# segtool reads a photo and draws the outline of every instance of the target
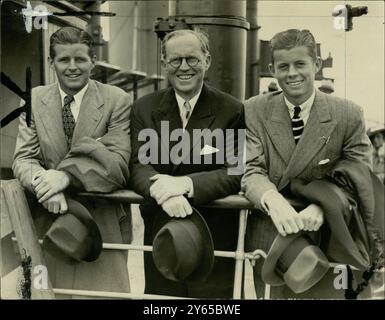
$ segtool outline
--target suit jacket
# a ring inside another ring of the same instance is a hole
[[[185,160],[190,160],[190,164],[184,163],[172,163],[162,164],[156,163],[142,164],[138,157],[140,149],[146,143],[138,140],[140,132],[144,129],[152,129],[155,136],[160,138],[158,142],[153,141],[160,160],[162,151],[168,156],[177,142],[170,142],[168,136],[161,136],[161,121],[168,123],[170,132],[175,129],[182,129],[182,123],[174,91],[170,88],[156,92],[141,98],[134,103],[131,115],[131,142],[132,146],[131,169],[131,188],[149,200],[149,205],[144,205],[140,207],[145,226],[145,244],[150,245],[157,230],[154,222],[157,216],[165,214],[162,210],[150,196],[149,191],[151,184],[149,178],[157,173],[178,176],[188,176],[193,180],[194,196],[190,200],[204,217],[210,229],[216,250],[236,250],[238,227],[238,218],[237,210],[228,210],[212,208],[199,208],[199,206],[218,198],[239,192],[242,167],[236,175],[229,175],[228,169],[233,166],[226,159],[222,163],[213,156],[213,164],[203,163],[207,155],[199,156],[200,164],[192,164],[193,153],[199,155],[203,145],[193,139],[193,129],[208,129],[212,131],[216,129],[244,129],[244,115],[242,103],[229,95],[211,87],[204,85],[198,100],[194,108],[186,128],[190,138],[182,141],[188,148]],[[216,257],[213,270],[205,283],[195,285],[190,283],[187,290],[185,284],[174,282],[163,278],[157,270],[154,264],[150,253],[144,253],[145,265],[146,293],[150,293],[207,298],[231,298],[233,290],[234,268],[234,260]],[[226,151],[237,154],[239,148],[243,152],[243,147],[238,145],[237,130],[235,136],[235,145],[222,146],[218,140],[204,142],[226,155]],[[240,164],[244,163],[240,156]]]
[[[346,159],[359,161],[371,167],[371,143],[365,132],[365,124],[362,109],[353,102],[322,93],[317,90],[312,108],[306,126],[299,142],[295,144],[293,136],[290,116],[282,92],[278,92],[266,95],[253,97],[245,102],[245,115],[247,132],[246,153],[246,171],[242,181],[242,187],[247,198],[255,204],[261,210],[260,200],[265,191],[271,189],[282,190],[289,182],[291,178],[302,178],[309,181],[313,178],[314,170],[321,160],[327,160]]]
[[[166,164],[157,163],[145,165],[141,164],[138,158],[139,149],[146,143],[139,141],[138,136],[142,129],[154,129],[158,138],[158,156],[159,163],[161,158],[161,148],[168,155],[177,142],[169,142],[168,136],[161,136],[161,121],[168,121],[170,133],[173,129],[183,128],[174,91],[172,87],[146,96],[134,103],[131,115],[131,126],[132,130],[131,141],[132,147],[131,170],[131,185],[134,190],[146,198],[150,199],[149,189],[151,185],[149,178],[157,173],[178,176],[187,175],[192,179],[194,191],[194,205],[200,205],[238,192],[240,187],[241,169],[238,175],[228,175],[228,169],[231,165],[226,160],[221,164],[213,159],[213,164],[204,164],[204,155],[200,159],[202,164],[192,164],[192,156],[196,149],[202,147],[197,139],[193,142],[193,129],[208,129],[212,131],[216,129],[239,129],[244,128],[243,104],[231,96],[211,87],[204,85],[200,96],[185,129],[189,134],[189,150],[190,164],[181,163],[177,164],[170,163]],[[214,140],[212,146],[223,150],[223,146]],[[235,146],[233,151],[238,152],[238,138],[235,134]]]
[[[130,154],[129,135],[129,117],[131,100],[130,96],[118,88],[90,80],[88,88],[83,98],[73,137],[71,151],[68,147],[62,123],[62,105],[57,83],[32,89],[32,118],[30,128],[26,125],[25,114],[20,115],[20,122],[14,157],[13,170],[15,175],[26,189],[32,192],[31,181],[35,174],[41,170],[64,168],[70,164],[70,172],[75,178],[76,185],[80,190],[105,192],[109,192],[122,186],[128,178],[128,159]],[[77,265],[57,260],[46,252],[46,257],[50,272],[51,279],[54,286],[64,288],[79,288],[92,290],[129,291],[128,276],[126,266],[126,254],[119,252],[103,252],[99,259],[92,263],[83,262]],[[104,242],[129,243],[132,236],[130,207],[100,199],[92,199],[71,195],[89,209],[99,227]],[[107,150],[103,144],[87,153],[103,152],[105,157],[109,157],[115,161],[120,160],[121,165],[125,164],[127,176],[115,180],[115,187],[101,183],[101,177],[106,174],[105,168],[101,167],[97,164],[90,161],[84,164],[84,159],[75,160],[74,153],[78,154],[82,144],[89,139],[94,144],[102,144],[97,139],[112,132],[120,132],[120,139],[126,139],[126,146],[120,150],[121,154],[115,150]],[[43,236],[52,222],[54,215],[48,213],[43,207],[32,202],[31,207],[39,236]],[[68,195],[70,188],[64,192]]]

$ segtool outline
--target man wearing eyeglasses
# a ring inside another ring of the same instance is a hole
[[[200,145],[193,142],[193,130],[198,129],[218,130],[232,129],[236,130],[244,127],[243,104],[230,95],[204,84],[204,77],[211,64],[208,39],[202,32],[189,30],[177,30],[166,35],[162,43],[162,64],[167,74],[168,81],[171,87],[145,96],[135,102],[131,113],[132,147],[133,151],[131,161],[131,187],[148,200],[150,204],[140,207],[145,226],[144,243],[150,246],[158,229],[154,229],[154,221],[157,215],[168,215],[180,220],[193,213],[192,206],[197,207],[207,222],[213,238],[215,250],[236,250],[238,215],[224,210],[199,208],[200,206],[239,191],[241,174],[231,176],[228,172],[229,164],[217,160],[215,154],[226,150],[218,141],[202,146],[197,158],[193,157],[193,149]],[[146,286],[145,293],[202,298],[231,298],[233,293],[234,259],[216,257],[213,269],[205,282],[201,283],[168,280],[162,276],[155,266],[150,252],[144,252]],[[157,139],[150,147],[156,146],[157,155],[148,163],[144,163],[141,148],[146,143],[141,135],[144,130],[154,129]],[[186,157],[182,156],[178,161],[171,151],[180,142],[188,146]],[[173,132],[178,129],[188,137],[183,140],[173,139]],[[213,155],[213,162],[209,163],[204,161],[208,154]],[[171,138],[164,136],[165,125],[171,134]],[[234,149],[238,148],[236,143]]]

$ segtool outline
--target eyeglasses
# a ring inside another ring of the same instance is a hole
[[[186,62],[190,67],[195,67],[200,61],[198,58],[194,57],[179,57],[168,61],[167,63],[171,65],[174,68],[179,68],[182,64],[184,58]]]

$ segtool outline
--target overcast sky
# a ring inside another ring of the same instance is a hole
[[[321,44],[321,55],[324,60],[330,51],[333,58],[333,68],[323,73],[335,79],[334,94],[354,101],[364,108],[366,120],[384,122],[384,1],[282,1],[260,0],[258,4],[258,23],[261,27],[259,34],[260,40],[270,40],[275,33],[291,28],[308,29],[314,34],[317,42]],[[346,3],[356,6],[368,6],[368,15],[353,18],[353,30],[348,32],[335,29],[332,14],[334,7]],[[266,79],[261,82],[263,92],[270,81]]]

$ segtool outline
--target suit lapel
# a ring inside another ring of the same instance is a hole
[[[63,126],[62,119],[62,105],[58,85],[56,84],[51,87],[47,93],[41,99],[42,104],[37,104],[35,107],[41,119],[47,135],[51,139],[49,139],[52,149],[57,153],[58,159],[62,159],[66,154],[68,152],[68,148]]]
[[[170,134],[176,129],[182,129],[182,122],[180,116],[179,108],[176,100],[174,90],[170,87],[163,96],[157,110],[153,111],[152,117],[158,134],[161,138],[164,149],[169,151],[181,140],[175,141],[170,141]],[[211,113],[210,93],[208,88],[204,85],[200,96],[195,106],[185,130],[187,134],[183,136],[183,141],[179,143],[188,143],[190,151],[183,160],[190,156],[193,149],[200,141],[193,141],[193,129],[202,129],[209,128],[215,117]],[[162,133],[161,121],[166,121],[168,126],[168,131],[166,132],[163,126],[163,135]],[[181,164],[173,165],[172,172],[175,172],[176,168]]]
[[[282,158],[287,165],[289,163],[295,148],[295,144],[293,136],[292,131],[291,121],[287,106],[284,101],[283,94],[272,96],[270,104],[266,106],[268,116],[264,122],[267,132],[271,140],[277,151]]]
[[[300,140],[292,156],[289,164],[285,171],[282,181],[286,178],[295,177],[299,175],[308,165],[321,148],[327,143],[330,136],[336,125],[336,122],[332,120],[330,109],[327,101],[323,95],[317,92],[315,98],[308,120]]]
[[[95,129],[98,125],[103,115],[102,111],[100,109],[103,107],[104,103],[103,99],[96,87],[95,81],[89,80],[89,86],[85,93],[82,101],[73,136],[73,140],[72,143],[74,143],[80,138],[84,136],[92,136]]]
[[[171,142],[169,138],[172,131],[179,128],[182,128],[182,122],[180,118],[179,110],[175,96],[174,90],[170,87],[164,94],[157,109],[153,111],[152,116],[158,136],[161,137],[161,142],[163,145],[164,150],[170,150],[171,148],[177,142]]]

